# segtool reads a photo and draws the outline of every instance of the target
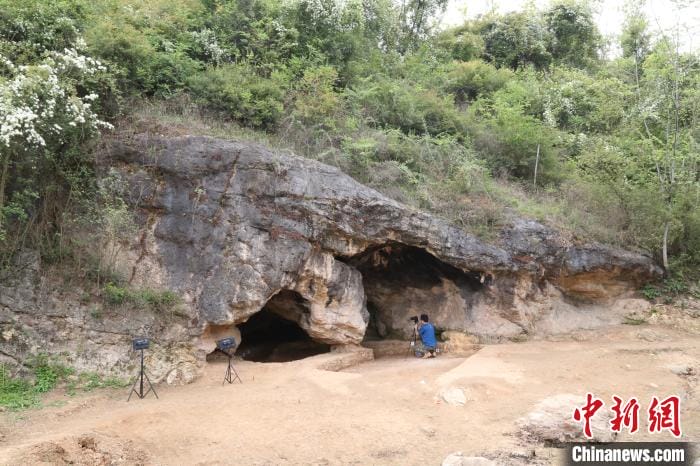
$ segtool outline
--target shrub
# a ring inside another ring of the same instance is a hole
[[[327,66],[306,69],[302,78],[296,88],[294,95],[294,115],[306,124],[324,124],[330,127],[329,122],[332,122],[332,117],[338,109],[339,103],[339,96],[334,92],[333,87],[338,78],[338,73],[333,67]]]
[[[36,392],[28,381],[21,379],[11,377],[5,365],[0,364],[0,405],[13,410],[23,409],[35,406],[39,400]]]
[[[448,71],[444,90],[454,95],[458,102],[463,102],[476,99],[478,96],[492,93],[503,87],[509,80],[513,79],[513,73],[507,69],[498,69],[492,65],[479,60],[471,60],[473,61],[455,63],[452,69]]]
[[[470,110],[469,131],[473,136],[475,149],[484,157],[494,173],[507,175],[526,180],[533,180],[536,166],[539,185],[558,181],[561,176],[561,168],[558,151],[556,144],[558,135],[556,130],[546,125],[532,114],[533,98],[532,91],[526,87],[525,83],[514,82],[507,85],[488,98],[478,100]]]
[[[111,63],[118,72],[123,90],[136,95],[144,93],[148,95],[167,96],[180,91],[186,87],[187,78],[203,67],[203,63],[199,58],[215,61],[220,57],[202,56],[202,34],[195,34],[201,27],[201,16],[205,11],[200,1],[181,0],[175,1],[152,0],[148,2],[96,2],[90,10],[91,15],[85,31],[86,40],[92,53]]]
[[[171,291],[167,290],[161,291],[157,291],[149,289],[144,289],[136,293],[137,301],[141,301],[155,309],[164,309],[170,307],[179,302],[179,298],[178,295]]]
[[[364,131],[352,138],[345,138],[342,143],[342,151],[349,164],[343,168],[357,178],[386,194],[405,202],[437,210],[445,215],[452,216],[453,205],[447,206],[447,200],[479,190],[488,182],[488,174],[469,146],[468,142],[460,142],[454,136],[407,135],[395,129]]]
[[[198,101],[210,108],[222,112],[229,117],[245,125],[258,128],[271,129],[277,124],[282,114],[283,106],[283,89],[279,80],[259,76],[250,65],[231,64],[216,68],[210,68],[193,76],[189,81],[189,88]]]
[[[30,232],[39,236],[43,227],[51,234],[50,228],[61,221],[61,198],[71,190],[71,195],[77,198],[90,183],[92,171],[80,146],[98,133],[101,128],[110,127],[94,110],[99,96],[92,88],[107,71],[99,61],[83,54],[80,41],[74,47],[58,51],[46,51],[41,60],[31,64],[21,64],[24,57],[15,62],[0,57],[0,267],[18,249],[28,233],[24,226],[32,225]],[[28,223],[30,216],[36,216]]]
[[[0,364],[0,405],[13,410],[23,409],[39,405],[39,395],[53,389],[60,381],[65,380],[74,373],[72,369],[49,359],[46,354],[39,354],[29,361],[29,365],[33,368],[34,376],[34,384],[25,379],[12,377],[5,365]]]
[[[108,283],[103,290],[103,296],[107,303],[114,305],[119,305],[124,303],[127,299],[128,294],[128,290],[124,287],[120,287],[112,283]]]
[[[79,38],[79,31],[84,20],[83,11],[76,3],[61,0],[48,2],[41,0],[0,0],[0,53],[15,63],[24,65],[35,62],[43,58],[48,51],[61,51],[74,47]]]
[[[146,36],[133,25],[126,23],[120,25],[107,20],[96,22],[86,33],[86,40],[89,44],[91,52],[112,64],[119,74],[122,87],[131,92],[149,87],[147,83],[150,79],[149,72],[149,65],[157,53]]]
[[[142,289],[130,289],[126,287],[119,286],[109,282],[103,289],[103,297],[107,304],[118,306],[127,303],[142,308],[146,308],[157,311],[164,311],[172,307],[180,301],[179,296],[173,292],[168,290],[155,290],[146,288]]]
[[[66,388],[67,394],[71,396],[75,394],[78,389],[87,392],[97,389],[104,388],[122,388],[128,386],[129,382],[120,378],[111,376],[104,376],[94,372],[81,372],[68,380]]]
[[[191,58],[181,48],[161,50],[155,48],[143,33],[129,25],[117,26],[110,23],[101,25],[90,30],[91,35],[88,39],[93,52],[113,64],[121,77],[120,81],[125,91],[131,93],[141,91],[147,95],[166,96],[173,94],[185,88],[188,77],[197,72],[202,67],[201,63]]]
[[[465,61],[472,60],[480,56],[484,51],[484,42],[481,36],[470,31],[468,27],[463,27],[465,26],[446,30],[436,37],[436,44],[438,48],[445,51],[452,58],[456,60]]]
[[[626,108],[633,94],[625,84],[614,78],[592,78],[583,71],[563,69],[556,69],[551,78],[545,81],[543,90],[545,107],[544,118],[551,125],[566,130],[576,132],[611,132],[622,122],[626,112]]]
[[[660,290],[656,287],[652,285],[648,284],[641,289],[642,293],[646,299],[652,301],[659,297],[662,294]]]
[[[551,62],[552,56],[547,49],[548,35],[540,17],[529,12],[510,12],[503,15],[488,14],[477,21],[477,28],[484,42],[484,59],[493,63],[498,67],[509,67],[514,70],[533,66],[539,69],[547,68]]]
[[[34,386],[34,390],[38,393],[44,393],[53,389],[59,381],[64,379],[73,373],[73,370],[63,365],[50,360],[48,356],[44,354],[38,354],[32,363],[34,370],[35,379]]]
[[[440,95],[434,91],[421,89],[404,82],[382,78],[377,81],[368,83],[364,86],[347,93],[352,105],[359,106],[362,113],[371,121],[380,126],[398,128],[406,134],[425,134],[436,135],[444,133],[451,134],[461,134],[463,130],[463,121],[455,108],[451,97]]]

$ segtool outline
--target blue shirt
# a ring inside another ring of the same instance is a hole
[[[419,329],[419,333],[421,340],[423,344],[428,347],[436,347],[436,340],[434,326],[430,323],[424,323]]]

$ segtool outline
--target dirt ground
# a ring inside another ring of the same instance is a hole
[[[700,441],[700,396],[697,392],[697,374],[700,369],[700,332],[690,324],[674,325],[664,323],[627,325],[596,331],[587,331],[543,341],[487,345],[468,358],[445,354],[436,359],[420,360],[409,357],[385,357],[337,372],[318,370],[318,363],[334,356],[322,355],[290,363],[237,363],[244,384],[222,386],[225,364],[209,363],[203,376],[190,386],[157,386],[160,398],[134,399],[127,403],[128,390],[107,390],[70,397],[56,392],[45,400],[43,409],[0,414],[0,464],[276,465],[280,464],[349,465],[439,465],[448,454],[459,451],[468,456],[486,456],[501,464],[558,464],[559,450],[535,443],[526,444],[518,433],[517,421],[543,399],[558,394],[584,395],[589,391],[609,404],[613,393],[625,399],[634,396],[640,400],[642,430],[646,430],[645,414],[651,396],[681,396],[683,441]],[[437,395],[443,388],[462,388],[468,401],[462,406],[448,404]],[[617,440],[674,440],[670,434],[622,434]],[[688,374],[676,375],[678,365],[695,368]]]

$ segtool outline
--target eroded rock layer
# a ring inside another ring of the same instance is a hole
[[[121,256],[118,265],[132,286],[172,290],[184,300],[175,323],[160,322],[155,314],[147,322],[115,315],[113,324],[92,325],[87,305],[64,312],[71,321],[42,321],[41,316],[54,306],[35,284],[33,289],[11,286],[0,300],[0,318],[76,357],[86,368],[94,358],[101,361],[101,370],[110,364],[128,368],[128,337],[158,328],[156,348],[164,354],[156,363],[160,380],[187,381],[207,353],[213,352],[216,338],[227,335],[241,336],[236,327],[269,304],[269,311],[294,322],[316,342],[332,346],[360,344],[365,338],[407,337],[411,331],[410,316],[428,312],[439,329],[462,331],[484,341],[563,332],[617,322],[635,304],[627,298],[639,285],[660,275],[660,269],[646,256],[599,245],[574,243],[558,232],[533,221],[518,220],[501,231],[495,244],[488,244],[437,217],[400,204],[359,183],[337,169],[290,154],[272,151],[259,145],[200,137],[161,137],[140,135],[121,137],[106,146],[102,162],[105,172],[125,185],[123,196],[136,215],[140,231]],[[108,356],[99,356],[103,350],[100,338],[77,344],[98,326],[112,340]],[[19,346],[5,345],[5,357],[18,359],[40,345],[29,342],[19,355]],[[29,307],[16,305],[21,293],[34,293]],[[72,320],[80,322],[79,331],[71,330]]]
[[[272,151],[257,145],[198,137],[163,138],[140,136],[110,146],[111,165],[120,164],[121,175],[129,182],[129,202],[137,208],[149,229],[137,253],[141,260],[133,266],[134,279],[151,283],[156,276],[161,285],[187,295],[202,324],[237,324],[260,310],[272,296],[289,289],[305,299],[304,311],[290,316],[316,340],[329,344],[360,343],[373,313],[375,331],[381,336],[396,332],[405,334],[406,318],[415,313],[431,312],[439,326],[487,336],[500,337],[541,331],[552,332],[594,324],[607,319],[598,310],[661,272],[648,257],[594,244],[573,244],[558,233],[533,221],[518,221],[501,232],[498,246],[487,244],[434,216],[406,207],[357,182],[336,169],[314,161]]]

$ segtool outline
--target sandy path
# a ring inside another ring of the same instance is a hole
[[[114,463],[275,465],[280,464],[374,464],[439,465],[443,458],[454,451],[493,457],[499,451],[529,452],[533,447],[524,446],[516,435],[516,420],[530,411],[537,402],[549,396],[563,393],[584,394],[587,390],[608,401],[612,394],[639,398],[644,410],[651,396],[685,395],[694,390],[688,379],[673,374],[668,367],[679,362],[700,367],[700,339],[695,335],[657,326],[652,328],[662,342],[639,339],[639,328],[626,326],[577,337],[586,341],[543,341],[486,346],[468,359],[445,356],[435,359],[383,358],[336,373],[314,369],[319,357],[285,364],[240,363],[237,367],[245,382],[241,385],[221,386],[225,365],[210,363],[203,378],[185,387],[158,387],[160,398],[126,401],[127,391],[107,391],[70,398],[64,406],[25,412],[20,415],[5,412],[0,419],[0,432],[5,435],[0,446],[0,464],[36,463],[43,459],[54,464],[74,450],[77,439],[85,435],[96,440],[97,451],[112,451],[108,461],[98,455],[83,457],[84,464]],[[700,441],[700,395],[694,394],[682,404],[684,440]],[[436,401],[436,394],[444,387],[464,387],[470,401],[461,407]],[[636,433],[631,440],[672,440],[671,436]],[[555,463],[554,450],[538,448],[538,455],[544,455],[544,462]],[[54,450],[59,444],[67,453]]]

